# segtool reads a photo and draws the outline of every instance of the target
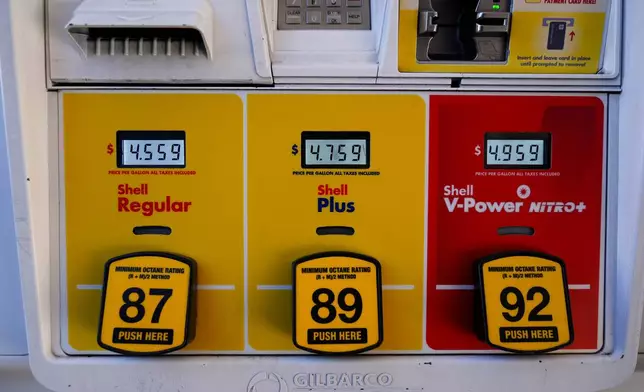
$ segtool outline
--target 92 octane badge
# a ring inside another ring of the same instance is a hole
[[[574,338],[569,296],[564,262],[554,257],[530,252],[492,256],[478,263],[480,305],[482,325],[477,326],[487,343],[501,350],[520,353],[543,353],[553,351],[571,344]]]

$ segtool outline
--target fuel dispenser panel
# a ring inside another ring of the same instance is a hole
[[[322,252],[343,252],[358,253],[378,262],[382,269],[382,310],[384,338],[379,349],[383,351],[420,351],[423,346],[424,201],[426,126],[426,101],[419,95],[367,94],[250,94],[248,98],[248,262],[249,345],[256,350],[293,351],[292,330],[293,319],[291,262]],[[356,269],[346,270],[346,274],[334,275],[336,265],[350,265],[340,260],[326,267],[317,263],[321,277],[346,279],[346,289],[355,289],[363,275],[354,276]],[[363,303],[365,315],[372,303]],[[308,298],[296,298],[297,303],[312,300]],[[375,325],[369,336],[378,334]],[[349,295],[347,304],[356,304]],[[321,111],[322,108],[333,108],[332,112]],[[320,283],[322,290],[330,288]],[[352,263],[357,268],[363,264]]]
[[[97,341],[102,290],[106,297],[105,314],[101,314],[101,346],[127,351],[132,347],[156,352],[179,346],[178,342],[196,326],[196,336],[186,350],[244,350],[243,241],[243,172],[242,149],[243,107],[241,99],[235,94],[113,94],[69,93],[62,96],[63,118],[64,159],[61,163],[64,202],[61,206],[61,234],[65,240],[61,248],[62,322],[62,347],[68,354],[102,352]],[[197,271],[196,320],[185,321],[193,302],[188,300],[190,276]],[[104,267],[108,260],[121,259],[110,271],[102,288]],[[112,340],[112,326],[123,333]],[[146,252],[154,252],[154,257],[144,257]],[[123,257],[137,253],[142,257]],[[149,346],[162,346],[157,350]]]
[[[61,232],[66,239],[61,254],[62,310],[62,349],[69,354],[102,354],[110,351],[127,355],[157,355],[179,350],[185,354],[316,354],[403,353],[596,351],[603,343],[603,261],[604,103],[597,97],[473,95],[363,94],[330,92],[284,93],[114,94],[64,93]],[[334,114],[321,115],[320,108],[331,108]]]
[[[644,262],[639,256],[642,171],[641,126],[636,44],[644,4],[633,0],[0,0],[0,51],[3,80],[14,217],[31,372],[46,388],[61,392],[153,390],[159,392],[226,390],[254,392],[277,391],[506,391],[522,388],[523,392],[607,390],[623,382],[636,366],[635,340],[639,334]]]
[[[431,96],[430,101],[430,129],[427,282],[427,343],[432,349],[448,351],[490,350],[489,346],[471,331],[482,328],[481,321],[471,309],[480,309],[476,293],[482,290],[475,277],[476,263],[499,259],[495,271],[503,274],[496,284],[507,290],[494,290],[494,301],[507,320],[519,323],[537,313],[542,309],[550,322],[534,323],[538,328],[556,328],[560,338],[568,343],[567,332],[574,326],[574,338],[570,335],[568,350],[598,351],[603,345],[604,207],[604,140],[605,104],[596,97],[509,96]],[[544,257],[507,263],[500,261],[509,254],[526,259],[538,254]],[[554,302],[555,292],[567,292],[572,319],[565,314],[567,299],[559,294]],[[559,306],[561,323],[557,326],[557,316],[551,314]],[[500,328],[498,323],[490,328]]]

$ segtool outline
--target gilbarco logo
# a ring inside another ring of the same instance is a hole
[[[275,373],[259,372],[252,377],[247,387],[247,392],[288,392],[288,386],[285,380],[279,375]]]
[[[296,390],[305,389],[309,391],[314,391],[348,389],[363,389],[367,388],[374,389],[392,387],[393,381],[393,376],[388,373],[298,373],[293,376],[292,384]],[[252,377],[247,388],[247,392],[290,392],[285,379],[276,373],[266,372],[259,372]]]

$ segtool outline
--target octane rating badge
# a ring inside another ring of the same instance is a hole
[[[195,326],[195,310],[194,293],[196,281],[196,263],[191,259],[176,255],[158,252],[144,252],[120,256],[106,262],[98,336],[98,344],[104,349],[126,355],[151,355],[168,353],[183,348],[194,338]]]
[[[329,252],[309,256],[293,262],[294,309],[293,341],[296,347],[309,352],[320,354],[356,354],[376,348],[383,342],[383,325],[381,279],[381,268],[378,261],[366,256],[344,252]]]
[[[563,261],[548,255],[525,252],[490,257],[479,262],[478,269],[480,310],[482,314],[479,320],[483,323],[478,327],[485,341],[493,347],[506,351],[518,353],[542,353],[556,350],[573,343],[573,330],[565,268]]]

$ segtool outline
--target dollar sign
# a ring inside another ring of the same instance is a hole
[[[480,156],[481,154],[481,147],[477,145],[475,148],[475,154],[476,156]]]
[[[299,153],[299,149],[297,144],[294,144],[292,147],[292,155],[295,156]]]
[[[107,148],[107,152],[109,155],[113,154],[114,150],[114,147],[112,143],[111,143],[109,144],[108,144]]]

